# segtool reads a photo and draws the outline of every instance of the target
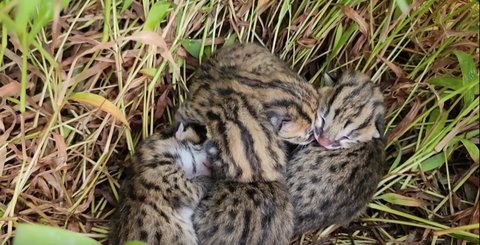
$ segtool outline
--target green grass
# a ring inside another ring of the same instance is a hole
[[[113,205],[118,197],[118,179],[122,173],[122,162],[132,154],[138,141],[171,122],[172,113],[188,92],[186,84],[194,68],[220,46],[237,41],[257,41],[263,43],[317,87],[321,86],[322,73],[353,69],[366,71],[383,90],[387,104],[387,126],[389,174],[384,177],[365,215],[346,227],[335,227],[294,238],[291,242],[307,244],[317,239],[332,243],[395,243],[421,241],[429,243],[479,243],[479,133],[479,6],[478,1],[411,1],[397,0],[375,1],[344,0],[338,1],[208,1],[186,0],[174,2],[113,0],[61,1],[62,7],[53,0],[5,0],[0,3],[0,221],[2,244],[10,244],[19,223],[39,223],[79,232],[101,241],[105,240]]]

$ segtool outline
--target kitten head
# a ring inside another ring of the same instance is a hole
[[[304,108],[299,109],[293,104],[287,107],[279,107],[267,109],[267,115],[270,121],[276,129],[279,137],[287,142],[299,145],[306,145],[314,140],[313,127],[313,123],[315,119],[315,113],[312,109],[308,110],[307,106],[303,105]],[[299,111],[304,111],[307,115],[303,115]]]
[[[384,111],[383,96],[378,87],[373,84],[368,76],[359,72],[348,72],[343,74],[336,82],[327,75],[325,79],[327,85],[319,90],[319,105],[314,129],[315,137],[319,144],[328,149],[348,148],[354,144],[361,142],[366,142],[375,138],[379,138],[383,137],[384,120]]]
[[[210,164],[207,157],[206,151],[204,150],[203,143],[205,142],[204,135],[199,134],[199,125],[185,125],[180,123],[162,130],[158,135],[155,135],[146,140],[139,146],[138,151],[140,157],[139,161],[144,164],[151,163],[155,164],[163,161],[172,162],[184,170],[185,174],[188,179],[198,176],[206,175],[210,175]]]

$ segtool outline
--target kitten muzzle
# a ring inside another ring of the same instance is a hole
[[[322,147],[329,148],[329,147],[332,143],[332,142],[325,138],[321,136],[317,138],[317,141]]]

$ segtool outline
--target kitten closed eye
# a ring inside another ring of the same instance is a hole
[[[319,93],[320,100],[315,127],[315,136],[318,144],[310,144],[297,150],[292,153],[287,165],[287,185],[293,201],[295,222],[294,234],[299,234],[324,228],[332,224],[347,224],[363,212],[374,193],[379,182],[388,169],[385,163],[385,157],[383,137],[383,123],[384,112],[383,97],[377,87],[364,75],[360,73],[345,73],[339,81],[321,89]]]
[[[113,218],[109,235],[109,244],[122,244],[129,240],[138,240],[153,244],[197,244],[197,239],[192,222],[193,210],[211,187],[211,181],[209,177],[209,171],[204,164],[208,158],[202,148],[185,139],[198,139],[189,128],[182,125],[177,125],[177,130],[170,128],[143,141],[138,147],[131,166],[127,172],[127,177],[121,184],[119,205]]]

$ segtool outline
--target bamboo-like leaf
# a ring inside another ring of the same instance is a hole
[[[181,42],[182,47],[191,55],[197,58],[199,58],[199,56],[202,44],[201,40],[183,39]]]
[[[409,3],[405,0],[398,0],[396,1],[397,5],[401,11],[405,14],[408,13],[409,5]]]
[[[146,31],[153,31],[155,28],[157,26],[164,20],[167,15],[172,9],[172,5],[169,1],[163,0],[152,5],[144,25],[143,30]]]
[[[96,107],[100,110],[104,111],[108,113],[118,120],[125,124],[126,126],[130,126],[127,120],[121,111],[111,102],[103,97],[99,95],[86,92],[79,92],[74,94],[68,99],[84,104],[90,105]]]
[[[408,197],[394,193],[388,193],[377,197],[377,199],[381,199],[393,204],[405,206],[420,207],[421,207],[425,204],[422,201],[414,198]]]
[[[17,226],[16,235],[13,241],[13,245],[29,245],[33,244],[38,245],[66,244],[73,245],[98,245],[102,244],[94,240],[79,233],[74,232],[59,228],[36,224],[19,224]]]
[[[462,139],[460,140],[467,150],[471,158],[472,158],[475,163],[478,163],[480,155],[478,146],[471,141],[467,139]]]
[[[122,13],[130,7],[133,2],[133,0],[124,0],[122,6],[121,10],[120,12]]]
[[[425,172],[427,172],[437,168],[441,166],[445,163],[445,157],[444,153],[439,153],[427,159],[421,163],[422,169]]]
[[[434,78],[429,80],[428,83],[439,86],[455,90],[460,89],[462,86],[462,79],[457,77],[436,77]]]
[[[149,244],[139,241],[127,241],[127,242],[123,244],[125,245],[147,245]]]
[[[476,65],[471,55],[468,54],[460,51],[454,51],[454,53],[457,57],[460,64],[461,72],[462,70],[463,85],[469,84],[472,83],[476,83],[478,84],[479,79],[476,67]],[[475,92],[476,88],[471,90],[467,90],[465,93],[464,99],[465,107],[469,106],[473,101],[475,96]]]

